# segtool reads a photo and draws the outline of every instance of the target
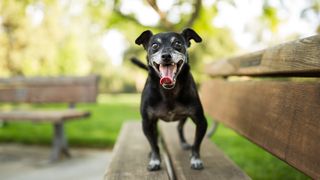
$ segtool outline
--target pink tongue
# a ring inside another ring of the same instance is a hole
[[[160,83],[161,85],[166,84],[172,84],[173,82],[172,78],[168,76],[164,76],[166,77],[162,77],[160,80]]]
[[[163,84],[171,84],[173,83],[173,79],[174,73],[175,65],[170,65],[166,66],[160,65],[159,69],[161,73],[162,77],[160,80],[160,84],[162,85]]]

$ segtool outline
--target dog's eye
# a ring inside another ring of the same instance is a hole
[[[159,48],[159,44],[155,43],[154,44],[153,43],[151,47],[153,50],[157,50]]]
[[[177,50],[181,50],[182,48],[182,44],[180,42],[176,41],[175,43],[174,41],[174,46]]]

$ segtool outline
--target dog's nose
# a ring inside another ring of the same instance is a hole
[[[170,61],[172,58],[171,54],[167,53],[161,55],[161,59],[164,61]]]

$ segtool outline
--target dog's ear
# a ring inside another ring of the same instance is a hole
[[[135,42],[137,45],[141,45],[142,44],[145,50],[146,49],[147,51],[147,46],[151,37],[153,36],[153,33],[149,30],[147,30],[143,32],[142,33],[135,41]]]
[[[202,39],[194,30],[190,28],[187,28],[183,30],[181,34],[185,39],[188,47],[190,47],[191,43],[190,40],[192,39],[196,42],[198,43],[202,41]]]

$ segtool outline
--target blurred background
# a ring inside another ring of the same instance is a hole
[[[69,75],[78,76],[96,74],[100,76],[98,103],[89,105],[81,104],[77,108],[92,111],[92,116],[85,121],[67,123],[66,129],[71,146],[98,148],[112,148],[122,123],[127,120],[139,119],[139,94],[142,90],[147,73],[130,63],[129,58],[135,56],[145,61],[145,53],[142,47],[135,45],[134,41],[142,31],[149,29],[156,33],[164,31],[173,31],[180,32],[186,27],[191,27],[204,39],[201,44],[192,44],[190,51],[190,62],[192,66],[192,72],[196,80],[200,85],[205,76],[202,72],[205,64],[228,57],[262,49],[280,43],[317,34],[320,30],[320,0],[244,0],[240,1],[232,0],[144,0],[0,0],[0,77],[25,76],[65,76]],[[213,139],[230,157],[254,179],[307,179],[304,175],[270,155],[225,127],[220,127]],[[38,125],[27,123],[11,123],[4,127],[0,128],[0,142],[45,145],[51,145],[52,128],[49,124]],[[29,105],[35,108],[45,108],[52,109],[66,108],[66,104],[44,104],[40,105]],[[16,104],[0,103],[1,108],[14,108]]]
[[[175,31],[179,32],[186,27],[192,27],[204,38],[203,43],[192,46],[191,51],[191,61],[193,70],[197,80],[201,83],[201,71],[204,64],[215,60],[250,51],[258,50],[277,43],[313,35],[320,30],[320,0],[244,0],[240,1],[230,0],[169,0],[163,1],[147,0],[24,0],[0,0],[0,76],[4,77],[20,75],[27,76],[50,75],[84,75],[93,73],[101,75],[100,91],[104,93],[136,92],[141,90],[146,74],[130,64],[129,57],[136,56],[145,61],[145,54],[142,48],[134,44],[135,38],[139,36],[142,31],[149,29],[155,32],[166,31]]]

